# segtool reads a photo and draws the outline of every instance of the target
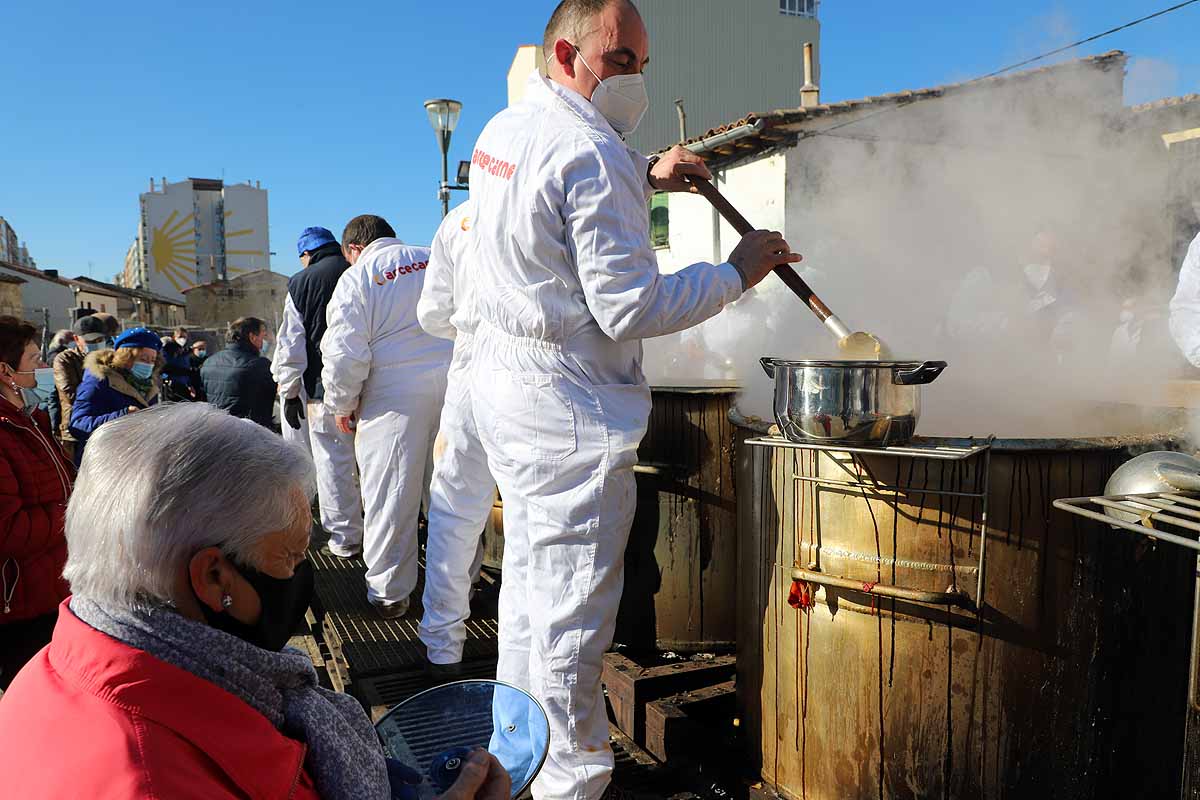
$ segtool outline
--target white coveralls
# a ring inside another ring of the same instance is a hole
[[[291,304],[290,295],[285,302],[283,318],[277,333],[276,340],[277,345],[272,356],[271,367],[272,375],[278,386],[278,402],[282,436],[285,441],[302,446],[311,458],[313,454],[310,442],[310,431],[307,418],[303,418],[299,429],[292,428],[286,421],[284,404],[288,396],[286,392],[293,388],[290,384],[285,388],[284,380],[294,381],[298,386],[305,366],[304,335],[302,322],[297,314],[289,315],[287,309]],[[299,344],[299,362],[298,366],[289,360],[295,358],[297,340]],[[300,384],[297,396],[304,397],[303,388]]]
[[[351,556],[362,550],[363,532],[362,502],[356,480],[356,467],[353,436],[342,434],[337,429],[333,417],[320,402],[310,401],[304,394],[303,376],[307,366],[306,333],[303,320],[289,293],[285,302],[284,317],[277,335],[277,342],[272,364],[272,373],[279,388],[281,429],[285,439],[298,438],[303,432],[306,446],[314,461],[321,527],[330,535],[329,547],[336,555]],[[305,416],[299,431],[290,427],[283,414],[283,401],[292,397],[301,397],[305,404]]]
[[[1197,235],[1189,246],[1179,274],[1177,289],[1170,303],[1169,327],[1173,338],[1182,353],[1193,366],[1200,367],[1200,235]]]
[[[328,328],[322,340],[324,402],[330,414],[358,415],[355,443],[365,514],[363,551],[369,600],[392,602],[406,601],[417,584],[418,516],[427,481],[427,468],[443,399],[453,343],[425,334],[415,315],[430,254],[429,248],[408,246],[397,239],[385,238],[372,242],[340,279],[327,308]]]
[[[470,591],[482,561],[481,534],[493,504],[495,485],[473,418],[470,370],[472,342],[477,322],[470,297],[475,278],[471,273],[474,217],[473,204],[469,200],[451,211],[441,224],[432,245],[430,260],[418,309],[418,318],[426,333],[455,341],[434,456],[434,467],[430,490],[425,584],[422,602],[425,611],[418,630],[432,664],[460,663],[466,634],[465,622],[470,613]]]
[[[600,679],[603,654],[610,645],[623,584],[623,555],[635,509],[634,465],[650,412],[650,394],[641,369],[641,339],[680,331],[711,317],[743,293],[741,279],[733,265],[696,264],[671,275],[659,274],[648,231],[648,162],[627,148],[602,116],[580,95],[534,74],[524,101],[494,116],[480,136],[471,162],[471,196],[476,205],[475,306],[479,319],[472,360],[477,427],[505,504],[505,551],[501,597],[499,678],[525,688],[543,703],[551,723],[550,754],[533,792],[539,800],[597,799],[609,783],[613,762]]]

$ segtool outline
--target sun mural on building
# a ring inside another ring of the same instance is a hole
[[[243,274],[252,270],[247,266],[238,266],[237,262],[254,263],[254,259],[247,259],[243,257],[263,257],[266,253],[262,250],[240,249],[230,249],[235,243],[229,240],[239,237],[250,236],[256,233],[256,229],[252,228],[239,229],[241,230],[225,231],[226,244],[227,271],[230,275]],[[232,211],[227,211],[223,214],[227,224],[233,215]]]
[[[193,227],[193,220],[189,217],[179,218],[179,211],[172,211],[162,225],[153,229],[150,247],[150,254],[156,271],[164,275],[177,291],[194,285],[196,280],[195,253],[196,248]]]

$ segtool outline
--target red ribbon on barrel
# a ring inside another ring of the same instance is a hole
[[[788,604],[795,609],[802,611],[807,611],[811,609],[815,606],[815,591],[810,583],[798,580],[793,580],[788,597]]]

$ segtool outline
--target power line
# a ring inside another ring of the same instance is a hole
[[[1185,1],[1086,38],[1008,66],[966,82],[968,83],[995,77],[1100,39],[1200,2],[1200,0],[1185,0]],[[870,114],[809,133],[800,138],[824,135],[844,127],[862,122],[885,113],[905,107],[909,103],[902,102],[897,105],[882,109]]]
[[[1053,56],[1071,49],[1087,44],[1115,33],[1124,30],[1199,2],[1200,0],[1187,0],[1173,6],[1121,25],[1114,28],[1017,63],[980,77],[978,80],[994,77],[1001,74]]]

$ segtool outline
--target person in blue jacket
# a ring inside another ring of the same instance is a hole
[[[84,378],[78,389],[72,410],[69,429],[77,444],[75,455],[76,465],[81,463],[87,440],[97,428],[107,422],[156,404],[159,400],[162,344],[159,336],[146,328],[136,328],[125,332],[115,340],[113,349],[93,352],[86,357]]]

